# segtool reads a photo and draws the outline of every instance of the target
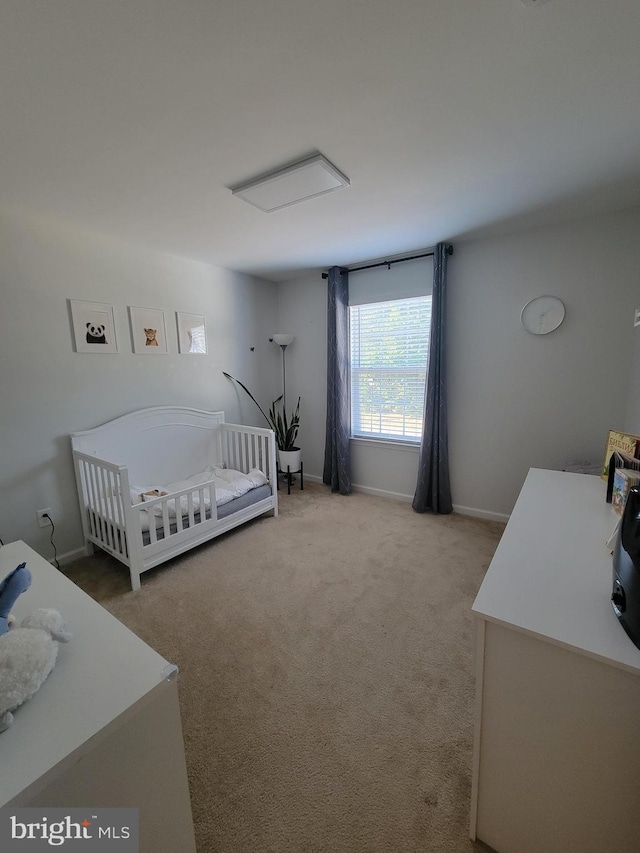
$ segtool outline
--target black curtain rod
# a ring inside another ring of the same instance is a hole
[[[434,251],[425,253],[396,259],[353,268],[344,268],[349,272],[355,272],[385,266],[389,268],[393,264],[434,256]],[[448,245],[446,251],[449,256],[453,255],[453,245]],[[322,273],[322,279],[328,279],[328,273]]]

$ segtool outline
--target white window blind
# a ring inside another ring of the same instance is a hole
[[[412,298],[350,306],[351,418],[351,436],[415,442],[421,440],[431,315],[431,295]]]

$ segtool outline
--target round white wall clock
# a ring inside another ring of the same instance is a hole
[[[534,298],[523,307],[521,314],[521,323],[528,332],[539,335],[550,333],[559,327],[565,318],[565,305],[559,298],[554,296],[545,295]]]

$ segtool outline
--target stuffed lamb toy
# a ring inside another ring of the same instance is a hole
[[[0,584],[0,732],[7,730],[13,721],[13,711],[36,693],[54,667],[57,658],[59,643],[69,641],[71,636],[63,619],[57,611],[49,609],[36,610],[22,621],[19,627],[15,627],[15,621],[10,614],[10,609],[20,594],[30,587],[31,574],[24,563],[10,573]]]

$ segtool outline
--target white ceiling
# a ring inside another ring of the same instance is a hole
[[[636,0],[557,0],[532,8],[511,0],[0,0],[0,206],[50,216],[149,247],[278,280],[304,270],[404,253],[447,240],[640,204],[640,3]],[[319,150],[352,180],[350,187],[267,215],[232,196],[228,187]]]

